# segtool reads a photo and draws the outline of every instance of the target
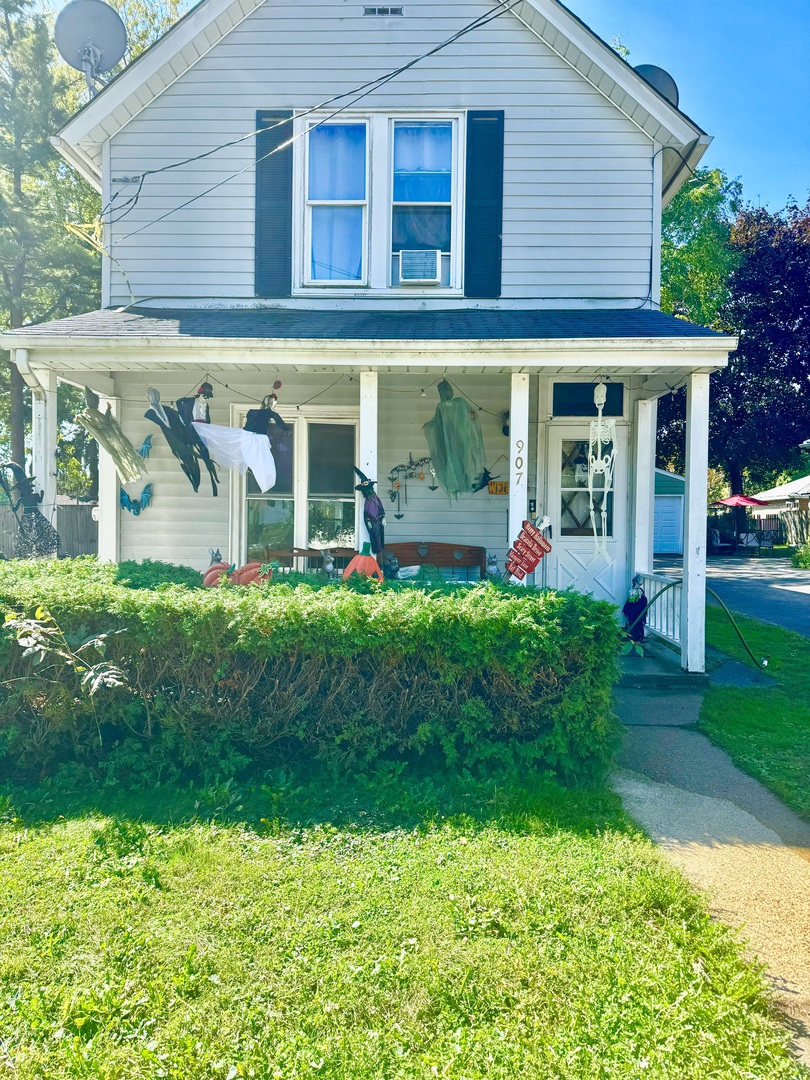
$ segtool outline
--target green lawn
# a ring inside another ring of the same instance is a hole
[[[14,790],[0,829],[0,1075],[20,1080],[75,1078],[210,1080],[236,1078],[475,1078],[767,1080],[805,1075],[787,1054],[757,970],[743,962],[730,931],[708,918],[703,904],[623,815],[616,797],[601,788],[568,792],[552,787],[509,795],[480,785],[449,795],[425,782],[415,795],[395,780],[366,789],[291,789],[280,784],[156,790],[137,796],[101,787],[83,796],[78,775],[75,793],[53,784]]]
[[[810,640],[800,635],[746,617],[734,615],[755,656],[771,656],[766,673],[778,681],[778,688],[742,690],[724,687],[712,687],[705,700],[700,721],[703,731],[727,752],[740,767],[762,781],[798,813],[810,821]],[[709,607],[707,611],[707,640],[710,645],[746,663],[751,664],[726,616],[719,608]]]

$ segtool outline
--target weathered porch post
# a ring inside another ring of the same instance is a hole
[[[681,666],[689,672],[703,672],[705,668],[705,612],[707,516],[708,429],[709,417],[709,374],[693,373],[688,376],[686,423],[686,471],[684,525],[683,581],[681,607]]]
[[[657,416],[657,398],[646,399],[636,401],[635,414],[635,474],[633,520],[633,573],[651,573],[653,569],[656,438]]]
[[[370,479],[378,482],[378,373],[374,371],[362,371],[360,375],[359,442],[358,467]],[[370,539],[362,517],[362,511],[358,509],[358,547],[362,548],[362,543]],[[358,508],[362,505],[362,497],[358,494]]]
[[[99,444],[98,457],[99,485],[98,522],[98,557],[100,561],[118,562],[120,558],[120,494],[121,482],[112,458]],[[105,397],[100,400],[99,410],[105,412],[108,402],[114,416],[118,417],[120,413],[120,399],[116,397]]]
[[[527,516],[528,506],[529,427],[529,375],[524,373],[511,373],[510,414],[509,418],[510,444],[509,515],[508,520],[509,543],[512,544],[517,537]]]

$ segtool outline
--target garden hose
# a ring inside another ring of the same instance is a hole
[[[770,658],[768,656],[758,659],[754,654],[745,639],[733,615],[719,595],[707,585],[706,590],[718,603],[729,619],[744,648],[757,668],[764,668],[768,666]],[[628,633],[644,618],[652,605],[671,588],[682,583],[681,581],[673,581],[668,584],[648,602],[647,606],[629,625],[627,629]]]

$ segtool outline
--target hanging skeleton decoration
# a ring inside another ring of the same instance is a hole
[[[608,514],[608,495],[613,485],[615,458],[616,420],[603,418],[603,410],[608,392],[605,383],[601,381],[594,387],[594,401],[597,411],[597,419],[590,423],[587,471],[590,517],[594,536],[596,556],[608,557],[606,541]],[[597,523],[597,511],[595,498],[601,491],[600,516],[600,524]]]

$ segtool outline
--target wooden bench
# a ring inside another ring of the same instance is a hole
[[[323,568],[323,557],[321,549],[303,549],[294,547],[286,549],[264,549],[264,563],[278,562],[281,568],[295,569],[303,564],[298,560],[306,560],[305,566],[310,570],[319,570]],[[337,568],[343,569],[357,553],[354,549],[346,548],[329,548]]]
[[[443,570],[449,569],[453,571],[453,576],[457,576],[456,570],[466,570],[466,578],[470,578],[470,570],[478,569],[480,579],[485,579],[487,570],[487,553],[485,547],[459,545],[426,541],[387,544],[382,553],[383,562],[392,556],[396,558],[400,567],[430,565]]]

